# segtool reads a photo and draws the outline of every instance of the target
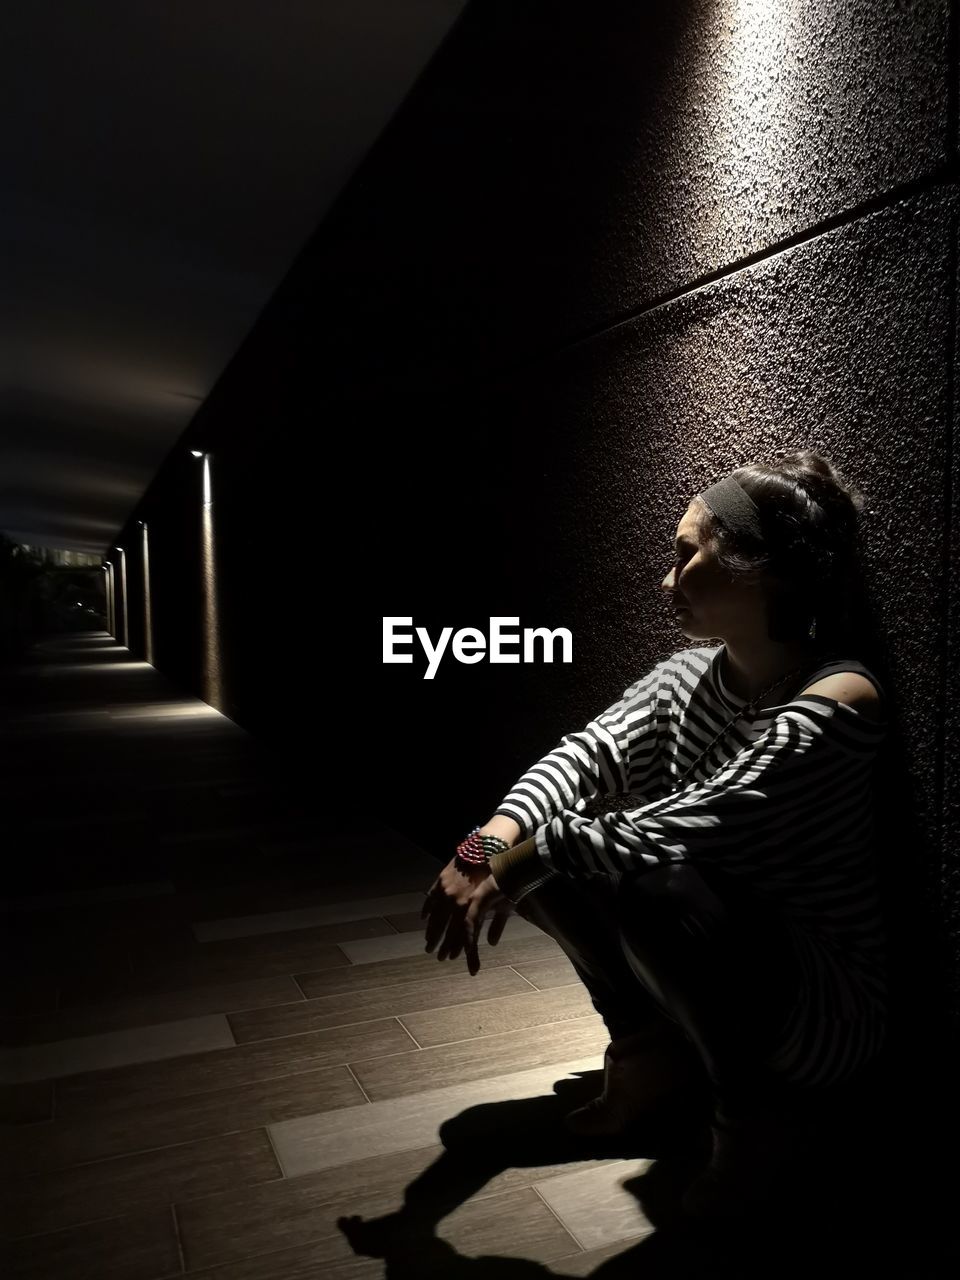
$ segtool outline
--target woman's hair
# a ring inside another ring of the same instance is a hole
[[[812,619],[816,619],[816,639],[829,645],[845,643],[857,623],[856,604],[860,589],[860,513],[866,505],[866,496],[844,476],[828,457],[810,448],[782,454],[772,463],[753,462],[731,472],[758,507],[766,545],[759,550],[727,529],[703,503],[702,534],[711,545],[718,560],[734,579],[763,570],[773,578],[767,591],[770,639],[785,642],[806,638]]]

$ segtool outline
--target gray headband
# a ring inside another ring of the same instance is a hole
[[[698,495],[705,503],[716,517],[732,532],[746,534],[763,543],[764,538],[759,509],[753,500],[736,479],[727,477],[709,487]]]

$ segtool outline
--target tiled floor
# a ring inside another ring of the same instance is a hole
[[[514,915],[497,947],[482,943],[480,972],[424,954],[419,906],[439,867],[407,840],[378,826],[332,832],[240,728],[174,689],[103,634],[48,642],[27,667],[2,679],[8,707],[6,781],[21,813],[23,859],[15,864],[5,931],[7,987],[1,1058],[5,1135],[5,1276],[153,1280],[184,1274],[198,1280],[337,1280],[341,1277],[497,1275],[745,1275],[754,1271],[719,1269],[717,1246],[679,1228],[669,1195],[657,1205],[654,1189],[671,1164],[643,1152],[578,1143],[560,1125],[562,1110],[597,1091],[606,1033],[565,955],[549,936]]]

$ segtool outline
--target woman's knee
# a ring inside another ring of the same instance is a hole
[[[598,878],[588,881],[574,882],[563,875],[551,878],[521,898],[513,907],[520,916],[554,936],[558,931],[575,938],[598,927],[608,929],[616,921],[616,900],[612,885],[607,881],[600,883]]]
[[[769,983],[772,989],[798,989],[796,962],[782,922],[749,889],[730,876],[710,869],[702,871],[688,863],[671,863],[622,881],[617,901],[622,947],[650,964],[704,964],[719,971],[732,964],[739,969],[750,968],[758,985]]]
[[[654,930],[659,931],[680,926],[685,932],[702,934],[722,930],[730,924],[730,912],[726,902],[693,865],[686,861],[666,864],[632,876],[624,876],[618,886],[617,907],[621,929],[627,932]]]

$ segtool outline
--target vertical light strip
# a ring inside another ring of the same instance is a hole
[[[122,603],[123,631],[123,645],[129,649],[129,625],[128,592],[125,549],[117,548],[120,553],[120,572]]]
[[[203,658],[203,699],[218,710],[223,710],[223,697],[220,640],[220,627],[217,592],[215,540],[211,462],[211,454],[205,453],[203,458],[202,555],[203,613],[204,617]]]
[[[113,602],[112,566],[109,562],[105,562],[103,566],[106,573],[105,583],[106,623],[108,633],[112,636],[115,634],[115,626]]]
[[[143,521],[142,528],[142,558],[144,605],[145,659],[150,665],[154,665],[154,646],[152,616],[152,603],[150,573],[148,525]]]

